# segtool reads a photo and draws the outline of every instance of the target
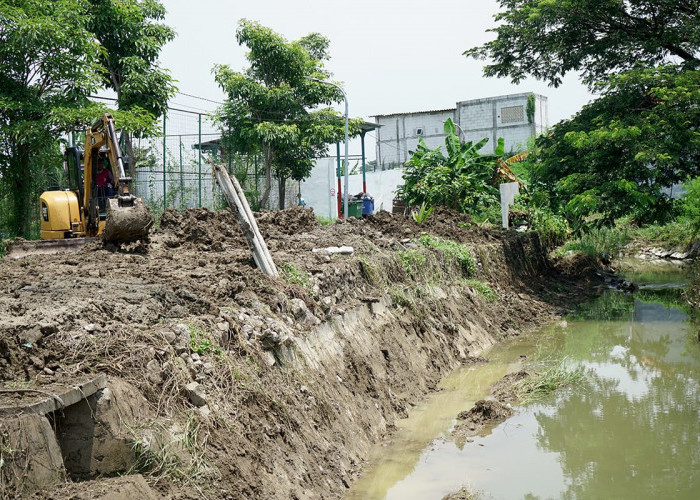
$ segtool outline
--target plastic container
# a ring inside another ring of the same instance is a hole
[[[362,215],[369,215],[373,214],[374,210],[374,199],[369,197],[367,198],[363,198],[362,201]]]

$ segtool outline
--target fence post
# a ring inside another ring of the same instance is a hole
[[[183,166],[182,135],[179,135],[179,152],[180,174],[180,208],[183,209],[185,208],[184,198],[184,181]]]
[[[166,125],[166,121],[167,113],[164,113],[163,120],[163,167],[162,171],[163,179],[163,208],[164,212],[167,208],[166,193],[167,188],[166,185],[166,163],[167,159],[166,144],[166,137],[167,139],[166,132],[167,132]]]
[[[202,115],[201,112],[198,116],[198,140],[199,144],[198,153],[198,163],[199,173],[198,177],[199,181],[199,207],[202,208],[202,164],[201,166],[202,152],[201,154],[202,148]]]

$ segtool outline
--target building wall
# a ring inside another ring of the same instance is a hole
[[[377,154],[378,164],[385,169],[398,168],[410,158],[410,151],[415,151],[419,141],[419,137],[422,137],[428,147],[434,148],[444,144],[443,126],[448,117],[454,120],[454,109],[412,113],[378,116],[376,122],[382,126],[377,129]]]
[[[390,168],[402,165],[409,157],[409,151],[415,150],[418,140],[418,131],[422,132],[422,136],[427,145],[432,148],[444,145],[443,124],[447,118],[452,118],[458,128],[457,134],[465,141],[477,142],[488,137],[488,141],[481,151],[484,155],[493,153],[499,137],[504,139],[506,151],[525,149],[530,138],[544,132],[548,125],[547,97],[533,93],[535,100],[535,112],[531,121],[526,114],[529,93],[523,93],[458,102],[455,109],[375,116],[375,122],[383,126],[377,130],[377,162],[386,168]]]

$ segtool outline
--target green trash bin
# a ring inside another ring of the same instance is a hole
[[[348,207],[349,217],[362,218],[362,212],[363,204],[361,200],[353,201],[348,201]],[[341,214],[344,214],[344,201],[341,201]]]

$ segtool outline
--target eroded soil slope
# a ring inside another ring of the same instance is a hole
[[[131,446],[131,463],[115,473],[142,473],[158,494],[175,498],[340,498],[358,473],[371,445],[391,433],[392,427],[443,375],[498,340],[556,316],[567,300],[583,299],[584,285],[561,273],[548,261],[535,235],[485,231],[471,224],[468,216],[437,210],[425,225],[383,212],[363,220],[320,226],[310,209],[296,209],[258,214],[258,223],[282,276],[271,279],[255,269],[233,213],[202,210],[167,211],[144,253],[127,253],[93,244],[73,255],[38,256],[0,262],[0,381],[3,388],[40,388],[100,373],[131,388],[143,411],[131,407],[113,434]],[[465,244],[476,263],[472,270],[442,248],[428,248],[418,240],[423,232]],[[99,478],[93,483],[46,484],[37,497],[68,498],[76,491],[100,490]],[[30,492],[18,479],[4,473],[3,493]],[[39,393],[0,394],[6,406],[41,397]],[[353,255],[329,255],[311,250],[333,246],[353,246]],[[9,454],[8,459],[20,463],[22,456]]]

